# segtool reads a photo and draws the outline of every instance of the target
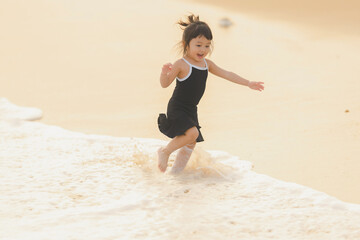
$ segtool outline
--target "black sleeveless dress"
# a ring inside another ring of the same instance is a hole
[[[199,135],[196,141],[200,142],[204,141],[203,137],[200,131],[200,127],[197,114],[197,106],[204,93],[208,74],[208,67],[205,59],[206,68],[200,67],[190,64],[184,57],[183,59],[190,67],[188,75],[182,79],[177,78],[176,82],[176,86],[167,108],[167,116],[163,113],[158,116],[158,126],[160,131],[168,137],[173,138],[177,136],[184,135],[187,130],[195,126],[199,130]]]

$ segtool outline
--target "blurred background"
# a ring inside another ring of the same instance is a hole
[[[0,42],[0,97],[6,98],[17,105],[37,107],[43,110],[44,116],[40,122],[90,134],[100,134],[121,137],[133,137],[167,139],[158,131],[156,121],[158,114],[165,111],[174,86],[164,89],[159,86],[159,75],[163,64],[180,58],[176,45],[181,39],[182,32],[175,22],[193,12],[209,24],[214,34],[214,52],[209,58],[222,67],[250,80],[265,82],[265,92],[259,93],[212,76],[208,78],[207,91],[199,106],[199,118],[205,140],[199,147],[206,149],[227,151],[253,163],[255,171],[287,181],[299,183],[327,193],[345,201],[360,203],[360,193],[357,185],[360,181],[360,98],[359,68],[360,56],[360,3],[356,1],[307,1],[295,2],[271,0],[267,1],[166,0],[76,1],[65,0],[59,1],[35,0],[31,1],[3,0],[0,4]],[[227,28],[220,24],[225,20],[230,24]]]

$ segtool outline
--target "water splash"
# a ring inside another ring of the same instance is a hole
[[[251,163],[220,151],[206,151],[197,147],[183,173],[175,176],[161,173],[157,168],[156,150],[166,142],[154,139],[122,138],[75,133],[55,126],[49,126],[35,122],[0,120],[0,206],[0,238],[9,239],[46,239],[50,235],[55,239],[102,239],[106,238],[145,239],[235,239],[240,237],[246,239],[359,239],[360,206],[342,202],[325,194],[296,184],[284,182],[253,172]],[[175,152],[170,159],[170,163],[174,160]]]

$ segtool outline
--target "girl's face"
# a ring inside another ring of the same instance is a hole
[[[199,36],[197,37],[192,39],[189,44],[186,55],[187,56],[197,62],[203,61],[203,60],[207,55],[210,52],[211,40],[209,40],[203,36]]]

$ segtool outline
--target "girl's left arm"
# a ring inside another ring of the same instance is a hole
[[[242,85],[247,86],[252,89],[255,90],[261,91],[264,90],[263,82],[258,82],[250,81],[246,79],[241,77],[235,73],[225,70],[216,65],[213,61],[206,59],[207,63],[208,63],[209,71],[213,74],[217,76],[238,84]]]

